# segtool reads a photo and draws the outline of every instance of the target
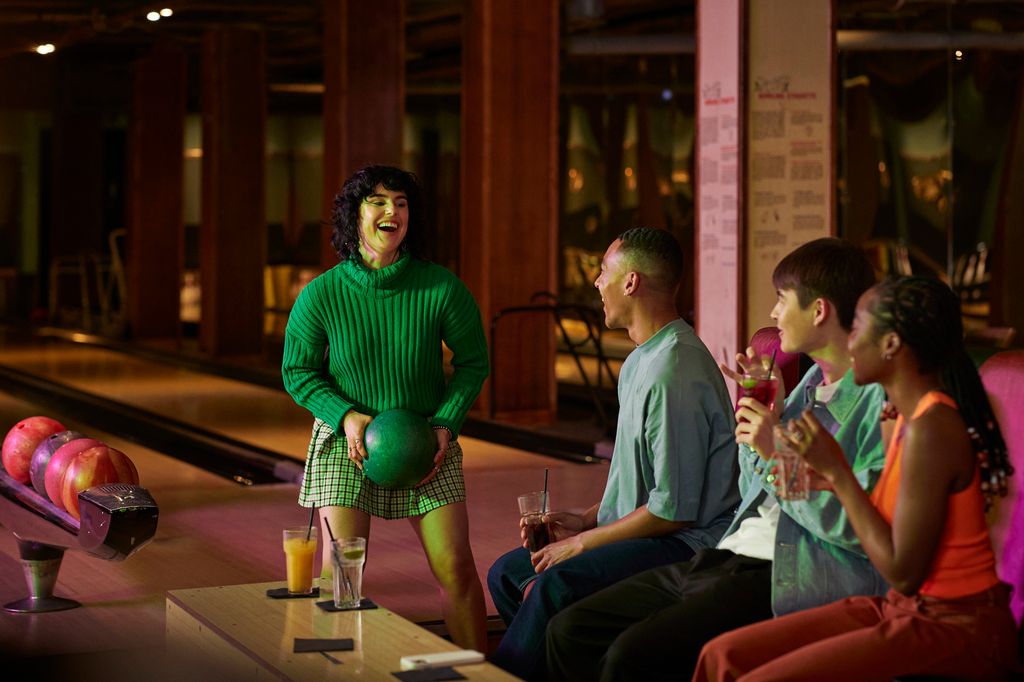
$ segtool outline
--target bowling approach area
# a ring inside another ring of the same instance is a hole
[[[53,613],[15,614],[0,611],[0,662],[6,671],[32,672],[37,680],[72,674],[78,679],[180,679],[180,658],[166,649],[170,615],[182,616],[181,604],[211,619],[205,589],[268,583],[284,586],[285,568],[281,529],[307,523],[309,511],[298,506],[296,477],[300,472],[313,419],[282,391],[106,348],[53,339],[23,338],[8,330],[0,330],[0,431],[31,415],[46,415],[130,455],[141,482],[159,506],[159,523],[152,541],[124,561],[106,561],[73,549],[65,552],[54,594],[81,602],[82,607]],[[553,508],[581,508],[600,498],[608,468],[604,462],[579,463],[463,436],[471,541],[481,579],[494,559],[518,543],[517,494],[541,488],[547,467]],[[363,584],[364,594],[382,607],[376,619],[388,626],[363,626],[361,636],[389,638],[387,647],[402,655],[403,641],[413,641],[424,628],[391,627],[405,620],[444,635],[437,588],[414,533],[407,522],[374,519]],[[23,598],[28,593],[15,538],[7,528],[0,528],[0,604]],[[234,620],[256,617],[250,608],[262,608],[258,590],[240,588],[224,609],[240,609]],[[97,402],[103,409],[75,404],[73,398]],[[425,653],[423,643],[406,653]],[[290,601],[288,614],[301,607]],[[488,598],[488,615],[497,614]]]

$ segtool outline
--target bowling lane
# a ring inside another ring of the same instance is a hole
[[[103,348],[53,339],[19,340],[6,335],[0,349],[0,365],[39,377],[108,399],[120,402],[267,449],[298,460],[304,459],[312,420],[308,412],[297,406],[284,391],[259,386],[156,362]]]
[[[304,462],[312,421],[311,413],[296,405],[283,389],[276,389],[205,373],[100,347],[53,338],[26,337],[0,328],[0,366],[137,408],[274,452],[295,461]],[[467,471],[495,467],[524,470],[556,466],[560,460],[492,442],[461,436],[465,456],[464,466]]]

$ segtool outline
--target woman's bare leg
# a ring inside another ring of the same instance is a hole
[[[442,613],[452,640],[461,647],[484,652],[486,645],[486,615],[483,591],[469,542],[468,521],[465,502],[458,502],[435,509],[420,517],[410,517],[410,523],[420,539],[432,571],[439,584],[442,594]]]

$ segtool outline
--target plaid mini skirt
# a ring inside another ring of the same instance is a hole
[[[386,519],[396,519],[422,515],[441,506],[464,501],[466,497],[462,463],[462,450],[456,439],[450,442],[441,468],[437,475],[425,485],[413,488],[390,489],[379,486],[365,476],[348,457],[347,439],[338,436],[326,422],[315,419],[298,500],[302,507],[320,507],[337,506],[357,509],[374,516]]]

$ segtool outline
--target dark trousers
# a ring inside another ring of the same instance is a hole
[[[599,547],[557,564],[538,575],[534,571],[528,550],[519,548],[500,557],[488,572],[488,587],[495,605],[508,628],[499,646],[490,659],[493,663],[518,676],[531,681],[544,679],[545,631],[550,618],[569,605],[623,579],[653,567],[687,560],[693,556],[693,550],[682,540],[673,536],[626,540]],[[523,592],[531,581],[535,583],[527,598],[523,601]]]
[[[699,552],[692,560],[648,570],[596,593],[564,610],[552,619],[547,632],[547,670],[551,680],[677,680],[690,678],[704,644],[715,636],[740,626],[771,618],[771,562],[737,555],[729,551],[710,549]]]

